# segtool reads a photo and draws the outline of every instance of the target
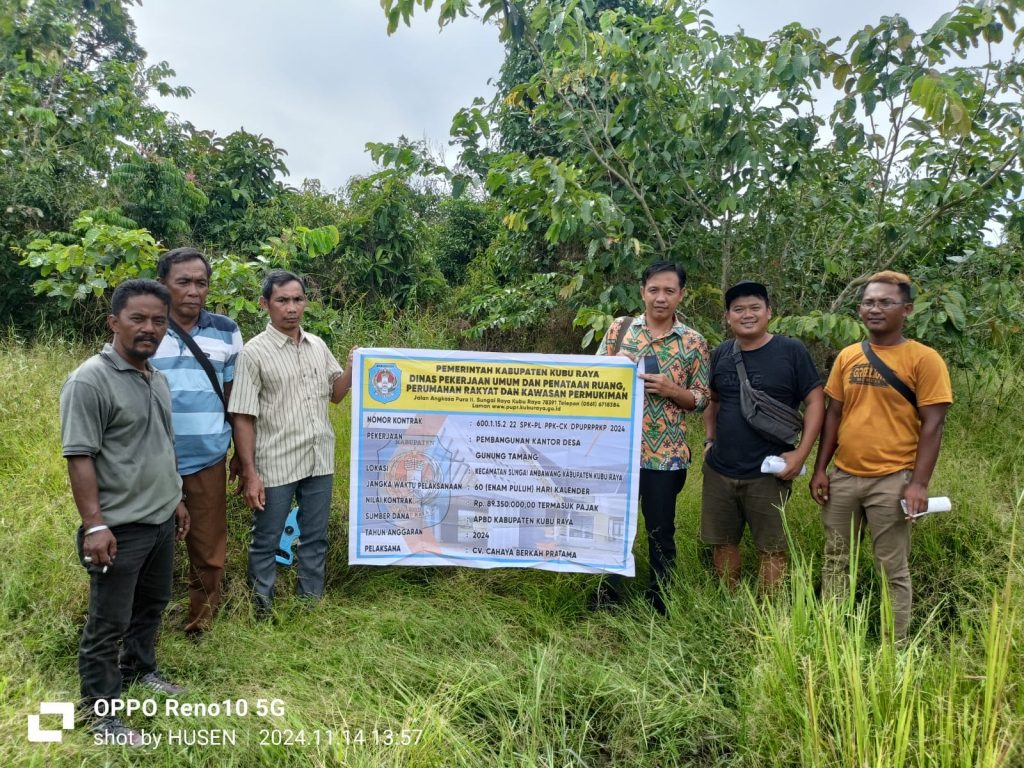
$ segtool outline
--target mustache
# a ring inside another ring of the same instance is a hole
[[[134,337],[133,342],[137,343],[146,341],[156,343],[156,336],[151,334],[141,334]]]

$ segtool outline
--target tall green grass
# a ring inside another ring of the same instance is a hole
[[[72,536],[77,520],[59,450],[57,396],[62,380],[91,351],[54,340],[29,348],[8,342],[0,351],[0,527],[7,556],[0,570],[0,765],[388,766],[1017,766],[1023,764],[1024,691],[1021,558],[1014,525],[1021,512],[1023,416],[1014,409],[954,408],[932,492],[954,498],[954,512],[917,523],[912,560],[916,599],[910,640],[897,646],[881,641],[885,602],[866,547],[854,564],[856,586],[847,602],[820,604],[816,591],[823,538],[818,512],[800,480],[785,513],[795,546],[787,587],[769,599],[754,596],[755,553],[745,548],[745,589],[730,595],[709,573],[697,538],[700,474],[694,467],[679,504],[679,576],[670,596],[670,617],[660,618],[637,595],[620,610],[592,615],[585,608],[592,577],[513,570],[347,567],[347,407],[337,410],[338,456],[326,599],[313,609],[289,598],[294,574],[282,570],[275,621],[256,620],[243,587],[249,512],[232,499],[225,608],[205,642],[195,646],[180,634],[185,612],[184,551],[179,549],[178,581],[157,651],[164,671],[190,688],[187,702],[283,699],[283,715],[132,718],[132,724],[152,732],[199,727],[234,731],[237,747],[164,746],[148,752],[96,747],[82,728],[67,734],[61,744],[28,744],[25,719],[42,701],[77,699],[76,645],[85,614],[88,582],[73,554]],[[369,325],[352,320],[352,344],[438,345],[436,329]],[[260,745],[261,729],[306,730],[305,745]],[[400,740],[404,728],[417,743],[385,745],[388,729]]]

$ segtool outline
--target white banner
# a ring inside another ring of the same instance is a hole
[[[571,572],[635,574],[632,545],[635,539],[643,394],[636,367],[626,357],[607,357],[366,348],[358,350],[354,359],[350,480],[349,564],[365,565],[453,565],[482,568],[515,567]]]

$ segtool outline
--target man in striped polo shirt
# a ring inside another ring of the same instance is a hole
[[[186,543],[190,562],[189,609],[185,632],[197,638],[208,626],[219,605],[226,557],[226,457],[233,431],[225,406],[231,390],[237,357],[243,345],[239,328],[231,318],[204,310],[212,269],[206,257],[195,249],[186,247],[164,252],[157,264],[158,279],[168,288],[171,298],[170,315],[172,322],[151,363],[167,377],[171,391],[176,455],[184,493],[193,521]],[[210,365],[208,370],[194,354],[190,340]],[[232,459],[231,478],[237,474],[237,457]]]
[[[260,613],[268,612],[272,604],[276,574],[276,555],[281,533],[294,500],[298,503],[301,544],[298,552],[297,591],[300,596],[319,600],[323,593],[327,543],[327,530],[333,483],[335,437],[328,413],[328,402],[339,403],[351,387],[351,352],[348,369],[344,371],[324,341],[300,328],[307,301],[304,282],[296,274],[274,269],[264,280],[260,305],[270,316],[267,328],[243,346],[229,408],[235,423],[236,449],[240,459],[244,498],[254,512],[247,577]]]

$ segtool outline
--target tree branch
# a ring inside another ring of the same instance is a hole
[[[1003,163],[983,182],[973,189],[970,193],[944,203],[922,219],[920,223],[895,246],[886,258],[870,271],[864,273],[853,280],[843,289],[830,306],[830,312],[834,312],[839,308],[852,292],[864,283],[871,274],[887,268],[904,252],[911,242],[912,235],[922,231],[939,218],[951,210],[972,200],[996,181],[1017,159],[1017,152],[1011,152]]]

